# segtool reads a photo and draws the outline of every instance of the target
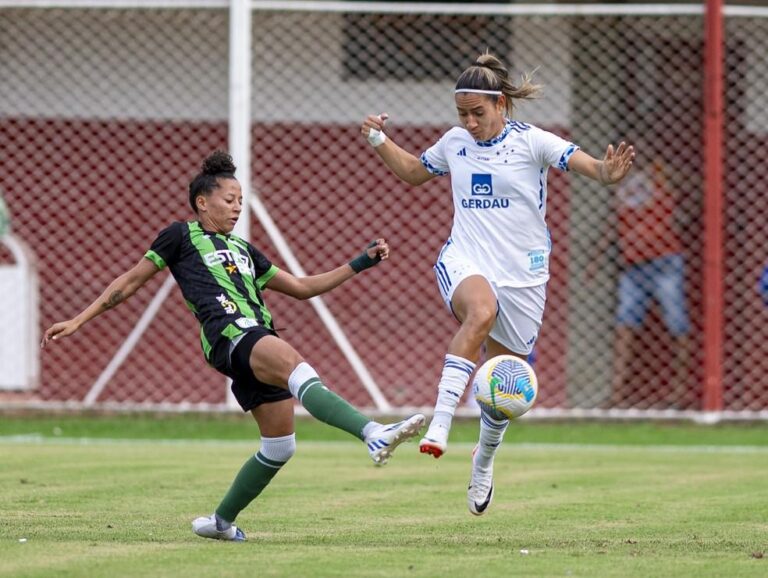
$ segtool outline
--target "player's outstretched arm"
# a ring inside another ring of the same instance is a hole
[[[159,271],[156,265],[147,259],[142,257],[141,261],[131,269],[114,280],[95,301],[75,317],[69,320],[56,323],[46,330],[41,343],[41,348],[53,340],[68,336],[74,333],[83,325],[95,317],[125,301]]]
[[[402,180],[413,185],[419,185],[435,177],[426,169],[417,157],[403,149],[386,136],[383,129],[388,117],[388,113],[382,113],[378,115],[369,115],[364,121],[361,127],[361,133],[373,147],[390,170]]]
[[[377,239],[369,244],[361,254],[350,262],[325,273],[304,277],[297,277],[288,272],[281,270],[267,282],[266,287],[298,299],[307,299],[328,292],[353,277],[359,272],[376,265],[380,262],[389,258],[389,247],[384,239]]]
[[[631,168],[635,154],[634,147],[622,141],[614,151],[613,144],[609,144],[602,160],[597,160],[581,150],[575,152],[571,157],[568,164],[569,168],[602,184],[609,185],[617,183],[623,179]]]

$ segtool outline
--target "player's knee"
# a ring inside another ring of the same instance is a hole
[[[282,464],[286,463],[295,453],[296,449],[295,433],[285,436],[268,438],[262,436],[260,452],[264,457],[274,462]]]
[[[295,398],[298,399],[302,386],[310,380],[320,380],[319,376],[312,366],[305,362],[301,362],[292,370],[287,380],[288,389]]]
[[[279,344],[282,346],[271,349],[265,350],[254,348],[251,353],[250,360],[251,369],[256,377],[262,381],[284,387],[287,385],[289,377],[293,371],[304,359],[291,347],[286,344]]]
[[[487,335],[493,327],[496,317],[496,307],[483,304],[471,308],[468,313],[466,318],[462,325],[466,326],[469,330],[481,335]]]

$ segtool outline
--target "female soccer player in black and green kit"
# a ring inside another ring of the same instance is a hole
[[[232,379],[232,391],[244,411],[250,411],[257,422],[261,435],[261,448],[242,467],[213,515],[193,520],[194,533],[207,538],[240,541],[245,539],[244,532],[233,524],[238,514],[256,498],[295,451],[294,416],[294,397],[317,419],[350,433],[365,442],[374,464],[383,465],[402,441],[418,434],[425,418],[420,413],[393,425],[382,425],[364,416],[343,399],[325,387],[314,369],[286,342],[277,336],[272,323],[271,315],[262,298],[262,289],[268,288],[298,299],[306,299],[327,292],[389,256],[389,247],[383,239],[376,240],[359,256],[350,262],[325,273],[299,278],[279,269],[249,243],[231,234],[242,209],[241,187],[235,177],[235,167],[228,153],[217,151],[204,160],[202,170],[189,185],[189,201],[198,218],[192,222],[177,222],[162,231],[137,265],[113,281],[99,298],[73,319],[54,324],[44,334],[42,345],[76,332],[83,324],[127,299],[163,268],[168,267],[179,285],[185,299],[200,323],[202,347],[207,361],[215,368]]]

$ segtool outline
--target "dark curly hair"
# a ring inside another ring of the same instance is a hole
[[[194,177],[189,186],[189,199],[190,205],[195,213],[197,213],[196,198],[201,195],[209,195],[211,192],[219,187],[218,179],[222,178],[227,179],[234,179],[236,168],[233,162],[231,155],[221,150],[217,150],[205,158],[201,166],[201,171]]]

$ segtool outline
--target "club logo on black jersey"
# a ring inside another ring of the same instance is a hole
[[[233,314],[237,312],[237,307],[235,303],[227,298],[227,296],[222,293],[216,297],[217,301],[221,304],[227,314]]]

